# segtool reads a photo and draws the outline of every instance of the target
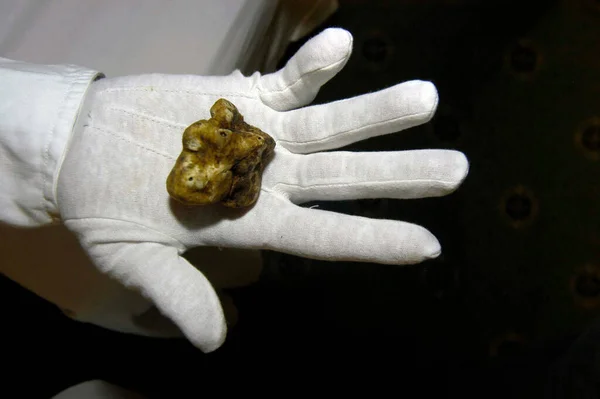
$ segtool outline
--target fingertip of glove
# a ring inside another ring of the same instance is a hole
[[[340,42],[344,40],[348,40],[348,42],[352,41],[352,37],[351,33],[347,30],[339,27],[330,27],[325,29],[319,34],[333,42]]]
[[[427,114],[426,122],[432,119],[437,109],[439,102],[439,97],[438,92],[436,86],[432,82],[428,81],[420,81],[421,87],[421,92],[420,99],[423,105],[423,107],[426,111],[428,115]]]
[[[441,248],[441,246],[438,242],[437,246],[430,248],[426,256],[427,259],[434,259],[440,256],[442,251]]]
[[[466,156],[462,152],[454,150],[443,150],[451,155],[447,168],[448,168],[448,178],[446,181],[448,182],[447,193],[448,194],[453,192],[459,188],[467,178],[469,172],[470,166],[469,162]]]
[[[441,246],[439,242],[434,235],[429,232],[428,231],[429,238],[428,242],[424,245],[424,255],[425,259],[434,259],[440,256],[442,251]]]
[[[199,342],[194,343],[202,352],[207,354],[215,351],[221,347],[224,343],[226,339],[227,335],[227,327],[225,322],[223,319],[222,325],[218,326],[213,337],[207,340],[204,336]]]
[[[434,115],[437,109],[439,100],[438,91],[435,85],[431,81],[417,80],[411,80],[399,84],[391,88],[390,91],[397,98],[395,102],[396,106],[403,107],[410,107],[404,112],[409,112],[411,116],[415,116],[422,124],[430,121]]]
[[[457,185],[460,186],[464,181],[468,175],[470,170],[470,164],[467,158],[464,153],[457,151],[456,156],[456,165],[455,169]]]
[[[427,260],[434,259],[440,256],[442,251],[441,245],[435,235],[426,228],[418,225],[414,225],[413,228],[412,238],[402,244],[404,247],[413,248],[406,255],[411,254],[405,260],[407,264],[417,264]]]
[[[352,51],[353,43],[353,37],[350,32],[344,29],[343,28],[332,28],[328,28],[322,31],[315,39],[321,39],[323,43],[329,50],[325,53],[330,56],[337,62],[348,59]]]

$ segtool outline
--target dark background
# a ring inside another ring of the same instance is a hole
[[[5,279],[1,282],[5,368],[3,385],[20,387],[23,397],[47,397],[80,381],[99,378],[146,393],[150,397],[207,396],[207,389],[218,388],[221,395],[240,388],[250,392],[287,394],[304,388],[317,395],[329,387],[340,393],[363,386],[373,391],[384,387],[401,397],[459,394],[497,398],[515,397],[600,398],[600,61],[600,2],[596,0],[550,1],[347,1],[340,1],[340,10],[313,34],[331,25],[346,28],[354,35],[354,52],[346,67],[322,89],[315,103],[327,102],[366,93],[412,79],[432,80],[439,90],[440,104],[435,118],[423,127],[354,144],[346,149],[365,151],[443,148],[462,150],[472,163],[469,176],[459,190],[448,197],[408,201],[381,200],[317,203],[322,208],[352,214],[409,221],[425,226],[440,239],[444,253],[439,259],[408,267],[314,261],[276,253],[266,252],[262,280],[253,286],[229,291],[239,310],[239,319],[221,350],[206,356],[182,340],[167,341],[128,336],[69,321],[54,307]],[[290,46],[282,65],[305,41]]]

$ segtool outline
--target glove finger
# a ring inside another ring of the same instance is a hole
[[[440,254],[440,245],[435,237],[423,227],[401,221],[385,220],[346,215],[322,210],[299,207],[288,200],[285,192],[264,188],[258,201],[249,212],[233,212],[227,217],[218,219],[218,223],[209,223],[209,227],[201,229],[196,233],[186,233],[187,237],[182,237],[185,245],[196,245],[201,242],[205,245],[219,245],[249,249],[272,250],[315,259],[360,261],[387,264],[412,264],[436,257]]]
[[[302,155],[293,154],[282,158],[280,162],[285,162],[288,167],[272,168],[278,171],[278,182],[273,185],[276,190],[285,192],[294,203],[318,200],[346,200],[376,198],[406,199],[432,197],[447,195],[457,189],[468,174],[469,162],[461,152],[448,150],[413,150],[415,151],[366,153],[344,152],[331,152]]]
[[[334,261],[353,261],[400,265],[413,264],[439,256],[441,250],[439,242],[429,231],[420,226],[400,221],[365,218],[316,209],[303,208],[289,203],[287,207],[279,207],[280,211],[277,220],[277,226],[268,246],[274,250],[304,257]]]
[[[278,142],[289,151],[296,153],[308,153],[339,148],[364,139],[400,131],[428,122],[434,114],[438,103],[438,96],[436,88],[432,83],[423,81],[409,81],[380,91],[330,103],[311,106],[279,114],[276,127]]]
[[[305,43],[281,70],[261,77],[259,84],[261,101],[273,109],[279,111],[284,111],[306,105],[313,100],[322,86],[339,72],[345,65],[351,54],[353,39],[348,31],[338,28],[328,28]]]

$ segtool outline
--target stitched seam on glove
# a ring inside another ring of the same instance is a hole
[[[372,181],[366,181],[346,183],[336,183],[330,184],[326,183],[320,184],[312,184],[305,186],[294,184],[280,182],[275,184],[272,188],[276,189],[280,186],[292,187],[295,188],[308,189],[322,187],[330,187],[335,188],[339,187],[360,186],[366,187],[390,184],[390,185],[395,184],[393,185],[404,183],[419,183],[451,185],[457,184],[455,181],[451,181],[431,179],[415,179],[413,180],[394,180]]]
[[[166,238],[174,243],[178,248],[182,252],[186,250],[186,246],[182,242],[175,238],[165,233],[140,223],[133,221],[121,219],[105,217],[99,217],[89,216],[91,217],[73,218],[69,218],[64,220],[65,223],[71,221],[71,222],[86,221],[108,221],[120,223],[125,224],[130,224],[150,231]],[[116,240],[113,242],[129,242],[131,243],[148,242],[147,240],[131,241]],[[156,242],[157,244],[161,244],[165,245],[166,243]]]
[[[278,199],[286,202],[289,203],[290,193],[287,192],[279,189],[276,187],[280,184],[285,184],[283,183],[278,183],[273,186],[269,188],[263,186],[261,187],[261,191],[263,191],[268,194],[273,196]]]
[[[132,88],[109,88],[98,91],[97,94],[101,95],[106,93],[115,92],[128,92],[137,91],[154,92],[175,93],[179,94],[202,95],[210,96],[227,97],[232,97],[246,98],[250,99],[259,100],[255,94],[249,95],[237,93],[225,93],[221,91],[210,92],[189,90],[175,90],[152,87],[145,88],[137,87]]]
[[[105,133],[117,139],[134,145],[145,150],[165,158],[170,160],[174,160],[177,158],[168,154],[162,153],[131,140],[121,136],[109,130],[93,126],[88,126],[87,128],[96,130],[102,133]]]
[[[274,94],[272,95],[278,94],[291,89],[297,85],[301,84],[306,77],[314,74],[318,72],[337,67],[340,64],[345,62],[346,58],[345,57],[340,60],[328,65],[315,70],[310,71],[303,74],[297,79],[292,83],[281,89],[275,90],[264,90],[261,86],[256,88],[263,94],[267,95]]]
[[[107,108],[109,110],[129,115],[135,118],[140,119],[148,120],[160,125],[176,129],[184,129],[188,126],[186,124],[173,122],[160,118],[140,113],[136,111],[128,110],[124,108],[114,107],[112,106]]]
[[[350,38],[349,45],[347,50],[340,60],[334,62],[317,69],[306,72],[299,77],[295,82],[287,86],[282,89],[276,90],[270,90],[264,93],[271,94],[275,94],[280,93],[289,89],[293,87],[303,81],[305,77],[321,71],[335,67],[342,63],[346,62],[351,51],[353,42],[352,37],[349,33],[348,35]],[[259,85],[258,90],[263,94],[263,89]]]
[[[400,121],[406,118],[418,117],[424,115],[430,115],[431,111],[419,113],[406,115],[398,118],[393,118],[376,123],[345,131],[339,132],[335,134],[320,139],[304,141],[295,141],[282,139],[278,139],[279,142],[287,144],[308,144],[323,143],[338,137],[344,135],[352,134],[358,131],[386,124],[392,122]]]

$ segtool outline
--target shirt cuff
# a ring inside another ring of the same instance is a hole
[[[12,224],[28,227],[57,222],[59,217],[55,191],[59,168],[79,114],[87,91],[94,80],[102,76],[99,72],[73,65],[37,65],[0,58],[0,159],[0,187],[0,220]]]

